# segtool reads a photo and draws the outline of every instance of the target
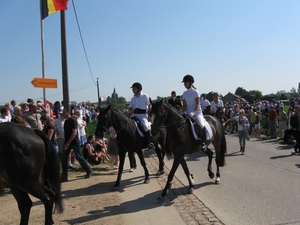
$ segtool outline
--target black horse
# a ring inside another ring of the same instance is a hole
[[[0,183],[4,180],[8,184],[15,199],[16,199],[21,216],[20,224],[24,225],[28,224],[30,212],[32,206],[32,202],[28,194],[28,193],[42,201],[45,208],[45,224],[48,225],[53,224],[52,216],[53,206],[54,204],[59,213],[63,212],[63,208],[61,195],[60,172],[59,162],[54,148],[51,142],[43,131],[28,128],[12,123],[0,123]],[[3,186],[0,185],[0,193],[4,193]]]
[[[152,119],[152,132],[154,136],[157,133],[162,125],[166,128],[167,132],[166,143],[166,153],[170,156],[173,152],[174,160],[171,170],[168,176],[168,180],[162,194],[159,198],[159,200],[163,200],[171,186],[171,181],[180,163],[189,181],[188,194],[193,191],[194,182],[187,166],[184,156],[186,154],[190,154],[201,150],[202,142],[196,140],[192,132],[191,125],[181,114],[170,105],[161,101],[160,101],[153,104],[151,113]],[[227,150],[225,135],[221,124],[218,119],[209,115],[203,116],[212,129],[212,137],[207,144],[207,147],[211,142],[214,147],[216,155],[215,159],[217,167],[215,184],[220,184],[220,174],[219,167],[225,166],[225,154]],[[209,176],[211,179],[215,176],[211,168],[213,153],[208,147],[203,150],[209,156],[208,171]],[[197,132],[201,138],[202,129],[198,126]]]
[[[113,129],[117,134],[117,143],[119,151],[119,156],[120,160],[118,174],[117,179],[112,189],[118,189],[120,182],[125,160],[125,156],[127,152],[136,152],[144,169],[145,173],[145,178],[144,183],[148,183],[150,179],[149,178],[149,174],[144,158],[143,154],[142,149],[146,148],[148,144],[146,137],[142,137],[137,130],[135,122],[133,120],[122,113],[115,109],[111,108],[111,104],[106,108],[100,108],[98,119],[98,123],[94,134],[102,138],[104,136],[104,132]],[[161,153],[157,147],[155,150],[160,152],[156,155],[158,155],[160,163],[160,168],[158,174],[163,173],[163,166],[164,168],[163,158],[164,154]],[[159,137],[163,139],[163,136]]]

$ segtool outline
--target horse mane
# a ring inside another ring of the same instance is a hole
[[[180,117],[184,119],[184,118],[180,112],[180,111],[177,110],[177,109],[167,102],[163,102],[162,105],[166,107],[163,108],[166,108],[168,112],[171,111],[173,111],[171,112],[175,114],[175,115]]]

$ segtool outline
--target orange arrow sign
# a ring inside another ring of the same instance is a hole
[[[41,78],[33,78],[32,82],[31,80],[32,85],[36,88],[57,88],[57,79]]]

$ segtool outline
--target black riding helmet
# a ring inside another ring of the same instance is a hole
[[[193,84],[194,83],[194,79],[193,76],[189,75],[185,75],[183,78],[183,79],[182,83],[188,81],[192,83]]]
[[[136,82],[132,84],[131,88],[136,87],[140,92],[142,89],[142,85],[138,82]]]

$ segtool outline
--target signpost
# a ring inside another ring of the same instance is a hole
[[[57,79],[41,78],[33,78],[33,81],[32,79],[31,83],[35,88],[57,88]]]

